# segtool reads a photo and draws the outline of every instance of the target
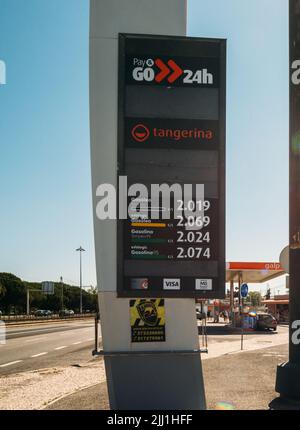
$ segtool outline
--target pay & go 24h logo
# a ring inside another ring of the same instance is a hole
[[[170,84],[170,85],[178,82],[189,85],[193,84],[206,85],[214,85],[214,75],[206,68],[192,70],[181,65],[178,60],[170,58],[167,61],[160,58],[150,58],[146,59],[138,58],[133,58],[132,77],[134,81],[141,82],[151,82],[159,84],[161,83]]]

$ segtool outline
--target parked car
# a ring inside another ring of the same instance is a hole
[[[267,313],[258,313],[257,316],[257,322],[256,329],[259,330],[264,330],[269,329],[276,331],[277,329],[277,322],[276,318],[272,315]]]
[[[36,310],[34,313],[35,316],[48,316],[52,315],[53,312],[49,310]]]
[[[44,310],[39,309],[35,311],[34,315],[37,316],[44,316],[44,314],[45,310]]]
[[[59,316],[62,317],[74,315],[74,311],[73,310],[69,310],[65,309],[63,311],[62,309],[59,313]]]

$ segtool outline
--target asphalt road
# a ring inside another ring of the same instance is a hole
[[[7,326],[6,345],[0,345],[0,376],[11,375],[15,373],[42,369],[52,367],[65,367],[87,362],[92,359],[92,351],[94,348],[94,319],[83,320],[56,322],[17,326]],[[229,334],[222,324],[210,324],[208,327],[209,353],[202,358],[209,358],[220,354],[219,349],[224,349],[223,353],[240,348],[239,334]],[[283,335],[287,342],[288,327],[278,327],[277,333],[271,332],[260,333],[258,332],[250,333],[245,336],[245,347],[256,342],[256,347],[273,346]],[[201,331],[199,327],[199,338],[201,344],[202,342]]]
[[[82,320],[62,322],[52,322],[40,324],[7,327],[6,339],[6,345],[0,345],[0,376],[9,375],[20,372],[42,369],[50,367],[78,365],[82,362],[86,362],[92,358],[92,351],[94,348],[94,319]]]
[[[0,379],[2,375],[4,394],[8,400],[8,409],[20,406],[19,383],[23,384],[23,397],[31,400],[24,408],[38,408],[64,395],[67,397],[49,407],[53,409],[109,409],[103,365],[96,367],[100,357],[93,358],[91,353],[94,347],[94,319],[72,321],[52,322],[35,325],[12,326],[7,328],[7,344],[0,346]],[[226,402],[235,409],[268,409],[268,403],[276,397],[274,386],[276,367],[278,363],[287,360],[288,336],[288,326],[279,326],[277,332],[254,332],[245,334],[243,351],[241,353],[241,333],[229,330],[222,324],[210,323],[208,327],[208,353],[202,354],[205,383],[207,387],[207,400],[209,409],[219,409],[218,403]],[[54,391],[49,390],[49,380],[53,381]],[[45,368],[54,372],[42,376]],[[80,389],[89,385],[90,389],[81,391]],[[55,374],[58,367],[62,373]],[[77,384],[72,385],[73,377]],[[99,381],[96,387],[91,386]],[[27,371],[31,371],[29,378]],[[199,341],[203,340],[200,334]]]

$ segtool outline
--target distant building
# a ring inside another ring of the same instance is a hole
[[[279,318],[279,322],[288,322],[289,320],[289,296],[290,295],[287,294],[283,295],[275,295],[273,299],[263,300],[261,304],[265,305],[269,312],[277,318],[278,316]]]

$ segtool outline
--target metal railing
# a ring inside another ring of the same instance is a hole
[[[206,353],[208,353],[208,347],[207,330],[207,323],[206,318],[202,318],[201,321],[201,334],[200,332],[201,337],[201,341],[202,347],[201,352]]]
[[[60,315],[59,313],[55,313],[55,314],[40,316],[32,315],[1,315],[0,313],[0,320],[7,322],[12,322],[33,321],[57,320],[78,319],[95,318],[96,313],[85,313],[81,314],[65,315]]]
[[[98,355],[99,351],[98,346],[99,348],[99,332],[100,318],[100,314],[98,313],[94,315],[95,321],[95,337],[94,350],[92,351],[92,355]]]

